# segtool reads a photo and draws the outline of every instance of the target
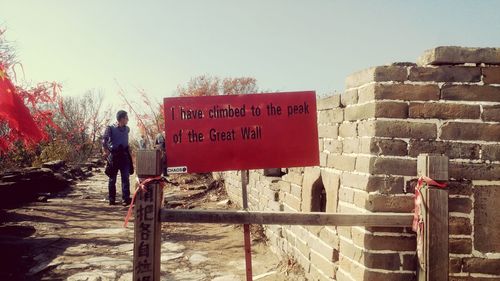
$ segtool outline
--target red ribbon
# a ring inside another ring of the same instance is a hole
[[[418,179],[417,185],[415,189],[415,195],[414,204],[415,202],[414,217],[412,227],[412,228],[415,232],[422,231],[424,228],[424,224],[423,220],[420,219],[421,215],[421,211],[420,207],[422,202],[421,191],[421,189],[424,185],[424,183],[429,186],[430,185],[435,186],[440,188],[444,188],[447,186],[446,183],[439,183],[428,177],[424,176],[423,176]]]
[[[135,191],[131,201],[131,203],[128,209],[127,215],[126,215],[123,227],[126,228],[128,224],[130,217],[131,217],[136,197],[139,191],[143,192],[147,192],[146,187],[148,185],[154,182],[160,181],[160,187],[163,188],[164,184],[164,179],[162,176],[158,176],[153,178],[148,178],[144,180],[141,182],[138,177],[136,179],[138,183],[138,187]]]

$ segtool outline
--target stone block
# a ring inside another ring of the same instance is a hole
[[[416,176],[417,172],[417,161],[413,159],[389,158],[376,157],[371,159],[371,170],[370,170],[372,174],[384,174],[395,175],[412,176]]]
[[[409,80],[412,81],[423,81],[446,82],[479,82],[481,79],[481,70],[479,67],[461,66],[441,66],[437,67],[410,67]]]
[[[469,238],[449,238],[449,252],[453,254],[471,254],[472,250],[472,240]]]
[[[442,46],[427,50],[417,60],[417,65],[439,65],[448,64],[455,65],[453,64],[475,63],[496,64],[500,64],[500,48],[474,48],[454,46]]]
[[[481,150],[482,148],[482,159],[486,160],[495,161],[500,161],[500,144],[484,144],[486,145],[482,145]]]
[[[343,146],[342,141],[338,140],[325,140],[324,143],[324,150],[329,152],[333,154],[341,154],[343,150],[342,151]],[[323,165],[321,166],[325,166],[327,165]]]
[[[427,153],[442,154],[447,155],[451,159],[479,159],[480,155],[480,145],[475,143],[463,143],[442,141],[426,140],[417,140],[411,139],[409,142],[409,148],[408,155],[412,157],[416,157],[421,154]]]
[[[449,191],[449,195],[464,195],[469,196],[473,194],[472,190],[473,186],[472,181],[468,180],[452,180],[447,183],[447,186]]]
[[[404,196],[386,195],[373,193],[368,195],[368,198],[365,204],[366,209],[372,212],[387,212],[404,213],[408,213],[412,211],[415,207],[414,202],[414,198],[412,195]]]
[[[400,66],[394,66],[382,66],[374,67],[362,70],[357,72],[350,75],[346,78],[345,85],[346,89],[358,87],[368,83],[373,82],[393,81],[402,82],[407,79],[407,68]]]
[[[425,139],[435,139],[437,136],[437,129],[436,124],[393,120],[369,120],[358,123],[358,132],[359,136],[374,136],[381,137],[402,138]]]
[[[444,140],[466,140],[487,141],[491,141],[500,142],[500,124],[471,123],[463,122],[446,122],[441,128],[441,133],[440,137]],[[500,97],[500,91],[499,94]]]
[[[350,107],[345,108],[345,120],[348,121],[361,120],[371,118],[408,118],[408,104],[400,102],[384,101],[378,101],[380,102],[365,103],[365,104],[349,106]]]
[[[467,198],[449,198],[448,204],[449,212],[456,212],[468,214],[471,212],[472,208],[472,203],[471,199]]]
[[[486,121],[499,122],[500,122],[500,105],[494,105],[490,106],[484,105],[483,107],[482,120]]]
[[[345,171],[354,171],[356,162],[356,157],[344,155],[336,155],[330,154],[327,161],[327,166],[338,170]]]
[[[459,235],[470,235],[472,232],[472,226],[469,218],[461,217],[449,217],[449,232],[450,234]]]
[[[462,268],[464,272],[477,273],[496,275],[500,275],[500,259],[491,259],[475,257],[470,258],[463,258],[463,266]]]
[[[352,239],[355,244],[368,250],[382,250],[405,251],[416,251],[416,244],[415,237],[401,236],[392,236],[376,235],[365,233],[353,227],[352,232]],[[342,247],[341,250],[342,253]]]
[[[370,145],[369,152],[378,156],[385,155],[404,156],[408,154],[407,146],[408,146],[407,142],[403,140],[392,139],[388,139],[372,138],[370,141]]]
[[[500,67],[484,67],[486,68],[482,68],[483,82],[486,84],[500,84]]]
[[[311,263],[329,277],[333,278],[335,275],[336,269],[336,265],[331,261],[325,258],[318,253],[313,250],[312,249],[310,254],[311,262]]]
[[[357,123],[353,122],[347,122],[340,124],[339,131],[339,136],[345,138],[352,137],[356,137],[357,135]]]
[[[350,89],[341,94],[341,105],[342,107],[346,107],[350,105],[356,104],[358,100],[358,90],[356,89]]]
[[[337,124],[332,124],[326,125],[324,124],[320,125],[322,124],[318,125],[318,137],[323,138],[327,138],[334,139],[338,137],[338,129],[339,125]]]
[[[374,175],[364,175],[349,173],[342,173],[341,179],[342,185],[351,187],[369,192],[377,191],[382,194],[399,194],[404,192],[404,179],[402,176]]]
[[[414,254],[403,254],[402,257],[403,260],[402,265],[402,269],[404,270],[415,271],[417,268],[418,260],[416,255]]]
[[[323,110],[318,112],[318,123],[322,124],[339,123],[343,121],[344,115],[344,110],[341,108],[332,108],[334,109]]]
[[[412,101],[420,101],[439,100],[440,92],[438,85],[432,84],[423,85],[405,84],[381,84],[377,83],[375,84],[371,84],[358,90],[358,102],[361,103],[377,100],[389,100]]]
[[[500,102],[500,87],[498,87],[487,85],[444,85],[441,90],[441,99],[447,100],[460,101],[481,101]]]
[[[458,179],[484,180],[500,180],[500,164],[496,164],[480,163],[477,164],[473,163],[462,163],[450,162],[449,167],[449,175],[451,178]]]
[[[323,110],[337,108],[340,106],[340,95],[336,94],[323,98],[317,100],[317,110]]]
[[[474,186],[474,196],[475,200],[474,207],[474,243],[475,249],[484,252],[500,252],[500,209],[498,205],[500,201],[500,185],[491,185],[486,186]]]
[[[480,106],[478,105],[452,104],[448,103],[411,103],[409,107],[409,118],[425,118],[448,119],[480,119]]]

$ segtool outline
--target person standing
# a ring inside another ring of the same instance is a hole
[[[130,194],[130,184],[129,177],[133,172],[133,166],[131,154],[129,148],[129,135],[130,129],[127,125],[128,121],[127,111],[121,110],[116,114],[117,123],[109,126],[106,129],[103,136],[102,144],[104,156],[107,162],[106,173],[109,178],[108,184],[109,200],[109,205],[115,205],[116,193],[116,183],[118,171],[120,171],[122,190],[122,205],[126,206],[131,203]]]

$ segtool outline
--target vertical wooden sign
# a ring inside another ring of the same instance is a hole
[[[152,183],[145,186],[145,190],[138,192],[135,203],[134,236],[133,278],[134,281],[160,281],[160,276],[161,235],[161,224],[159,216],[163,198],[163,191],[159,183]],[[138,158],[137,166],[138,176],[141,181],[149,177],[159,176],[158,171],[162,170],[155,166],[161,164],[158,159],[161,155],[159,151],[149,150],[138,151]]]

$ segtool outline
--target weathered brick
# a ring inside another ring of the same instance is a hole
[[[472,195],[473,191],[472,190],[473,185],[471,180],[450,180],[447,184],[448,189],[450,195],[468,195],[468,196]]]
[[[341,94],[341,106],[344,107],[348,106],[349,105],[356,104],[358,101],[358,90],[356,89],[350,89]]]
[[[403,138],[426,139],[435,139],[437,136],[437,131],[436,124],[404,121],[388,120],[370,120],[361,122],[358,127],[358,134],[361,136],[371,136],[384,137]]]
[[[482,159],[493,161],[499,161],[500,159],[500,144],[487,144],[482,146]]]
[[[345,138],[342,142],[343,152],[346,153],[360,153],[361,145],[361,139],[359,138]]]
[[[500,122],[500,105],[496,105],[488,106],[484,105],[483,108],[482,119],[485,121],[489,121]]]
[[[289,170],[289,172],[281,178],[283,178],[283,180],[288,181],[295,184],[300,185],[302,184],[303,177],[304,176],[300,173],[293,172]]]
[[[341,124],[340,123],[339,132],[339,136],[342,137],[346,138],[347,137],[356,137],[357,135],[357,123],[353,122],[345,122]]]
[[[365,205],[366,209],[373,212],[389,212],[404,213],[411,212],[414,208],[414,200],[413,196],[400,196],[377,194],[369,194],[368,199]]]
[[[450,253],[459,254],[470,254],[472,251],[472,240],[469,238],[449,238],[449,251]]]
[[[487,68],[482,68],[483,80],[484,83],[487,84],[500,84],[500,67],[485,67]]]
[[[478,273],[489,274],[493,274],[500,275],[500,259],[492,259],[473,257],[471,258],[463,258],[463,271],[465,272]]]
[[[409,142],[409,149],[408,154],[412,157],[416,157],[420,154],[425,153],[432,153],[443,154],[447,155],[451,159],[479,159],[480,153],[480,144],[470,143],[447,142],[443,141],[423,140],[417,140],[411,139]]]
[[[479,82],[481,79],[481,70],[479,67],[457,66],[441,66],[437,67],[414,67],[410,68],[409,79],[411,81],[424,81],[447,82]]]
[[[339,108],[333,108],[335,109],[331,109],[320,111],[318,113],[318,123],[322,124],[333,123],[339,123],[343,121],[344,111],[343,109]]]
[[[405,270],[415,271],[417,268],[418,260],[416,255],[412,254],[404,254],[403,256],[403,260],[402,269]]]
[[[470,163],[460,163],[450,162],[449,167],[449,174],[450,178],[459,179],[484,180],[500,180],[500,164],[478,163],[480,164]]]
[[[417,170],[417,161],[412,159],[388,158],[375,157],[370,160],[372,161],[371,168],[371,173],[376,174],[404,175],[405,176],[416,176]]]
[[[365,103],[365,104],[349,106],[345,108],[345,120],[349,120],[349,121],[366,119],[371,118],[383,118],[381,117],[390,118],[408,118],[408,107],[407,103],[387,101],[389,102],[381,101],[379,102]]]
[[[441,90],[441,99],[448,100],[478,101],[485,101],[500,102],[500,87],[498,87],[487,85],[444,85]]]
[[[327,166],[330,167],[340,170],[345,171],[352,171],[356,168],[355,167],[356,158],[352,156],[340,155],[336,155],[330,154],[327,161]]]
[[[345,83],[347,89],[357,87],[372,82],[393,81],[402,82],[406,80],[407,76],[407,71],[406,67],[396,66],[379,66],[362,70],[352,74],[347,77]]]
[[[336,252],[332,246],[327,244],[319,238],[316,238],[313,240],[308,241],[308,245],[311,249],[315,251],[324,258],[328,260],[329,261],[334,262],[338,260],[338,252]]]
[[[417,59],[417,65],[431,65],[454,64],[475,63],[496,64],[500,64],[500,48],[474,48],[454,46],[442,46],[427,50]]]
[[[472,227],[471,224],[470,219],[462,217],[449,217],[449,233],[451,234],[464,235],[470,235],[472,231]]]
[[[330,109],[336,108],[340,106],[340,96],[341,95],[336,94],[323,98],[317,100],[317,110],[321,110]]]
[[[327,226],[321,230],[319,236],[324,242],[332,247],[337,250],[339,249],[339,244],[340,242],[337,231],[332,227]],[[337,252],[337,256],[333,259],[334,261],[338,260],[338,250]]]
[[[448,207],[449,205],[449,212],[456,212],[465,213],[467,214],[471,212],[472,208],[472,201],[468,198],[449,198]]]
[[[403,156],[408,154],[407,146],[406,142],[402,140],[392,139],[386,139],[372,138],[370,142],[370,153],[377,155],[388,155]]]
[[[328,125],[318,125],[318,137],[323,138],[337,138],[338,136],[338,125],[336,124],[332,124]]]
[[[338,140],[324,140],[324,149],[329,152],[334,154],[338,154],[342,153],[343,149],[343,145],[342,141]]]
[[[450,258],[449,263],[449,272],[452,273],[456,273],[461,272],[462,267],[462,263],[463,263],[461,258]]]
[[[448,103],[411,103],[409,107],[409,118],[426,118],[449,119],[478,119],[480,116],[480,106],[478,105],[452,104]]]
[[[374,253],[368,252],[342,240],[340,246],[342,250],[342,255],[346,256],[350,258],[359,262],[365,266],[369,268],[391,270],[398,270],[400,266],[400,259],[398,253]]]
[[[383,194],[392,194],[403,193],[404,179],[403,177],[395,177],[386,175],[382,176],[364,175],[349,173],[342,173],[341,179],[342,185],[351,187],[355,188],[369,192],[377,191]]]
[[[441,127],[441,139],[450,140],[469,140],[492,141],[500,141],[500,124],[469,123],[461,122],[448,122]],[[500,97],[500,91],[499,94]]]
[[[325,274],[328,276],[333,278],[335,275],[336,270],[336,266],[333,262],[328,260],[323,257],[318,253],[313,250],[312,249],[310,255],[311,259],[311,263]]]
[[[375,100],[393,100],[416,101],[439,100],[439,87],[433,84],[431,85],[396,84],[380,84],[378,83],[369,85],[358,90],[358,102],[362,103]]]
[[[353,203],[354,201],[354,190],[347,188],[341,187],[339,190],[339,200],[344,201],[342,202]]]
[[[327,163],[328,154],[324,152],[320,152],[320,166],[324,167],[328,164]],[[325,149],[326,150],[327,150],[326,146]]]
[[[365,248],[369,250],[383,250],[406,251],[412,251],[416,250],[416,244],[415,237],[401,236],[393,236],[375,235],[362,232],[354,227],[352,230],[352,239],[355,244],[361,247]]]

